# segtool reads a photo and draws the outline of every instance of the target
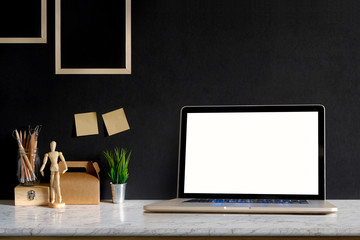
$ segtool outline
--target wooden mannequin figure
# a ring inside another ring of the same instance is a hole
[[[42,167],[41,165],[40,172],[42,176],[44,176],[44,172],[43,171],[49,157],[51,164],[50,169],[51,173],[50,182],[51,200],[49,206],[55,208],[61,208],[65,206],[65,203],[62,203],[62,198],[60,184],[60,177],[59,170],[58,159],[60,156],[60,160],[64,162],[65,168],[65,170],[61,173],[64,174],[68,169],[63,154],[60,152],[55,151],[56,147],[56,143],[57,142],[53,141],[50,143],[50,147],[51,151],[48,153],[46,153],[44,157]]]

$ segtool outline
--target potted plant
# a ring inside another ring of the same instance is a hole
[[[112,196],[113,203],[123,203],[125,199],[126,185],[127,180],[129,175],[128,170],[128,166],[131,154],[131,150],[129,153],[126,149],[116,147],[113,152],[107,150],[103,152],[104,156],[108,161],[110,168],[108,175],[110,177],[111,183],[110,181],[111,186]]]

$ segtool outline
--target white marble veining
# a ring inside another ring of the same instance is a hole
[[[334,200],[330,201],[338,207],[338,213],[327,215],[285,215],[263,214],[167,214],[143,213],[143,206],[156,201],[150,200],[128,200],[122,205],[113,204],[109,202],[103,202],[99,205],[68,205],[63,209],[54,209],[46,207],[20,206],[14,206],[12,201],[4,201],[0,202],[0,236],[360,236],[360,200]]]

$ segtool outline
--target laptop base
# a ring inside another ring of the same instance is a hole
[[[284,204],[262,203],[219,203],[187,202],[183,202],[191,199],[176,198],[171,200],[162,201],[144,206],[144,210],[147,212],[168,213],[241,213],[284,214],[323,214],[336,213],[337,209],[334,205],[327,201],[323,200],[307,200],[309,204]]]

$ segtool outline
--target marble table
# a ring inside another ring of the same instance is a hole
[[[143,206],[156,201],[152,200],[128,200],[123,204],[119,205],[104,201],[97,205],[68,205],[63,209],[54,209],[38,206],[14,206],[13,201],[1,200],[0,205],[0,237],[10,236],[131,236],[149,237],[188,236],[216,237],[235,236],[304,236],[308,237],[323,236],[360,236],[360,200],[331,200],[338,208],[338,213],[326,215],[292,215],[258,214],[175,214],[143,213]]]

